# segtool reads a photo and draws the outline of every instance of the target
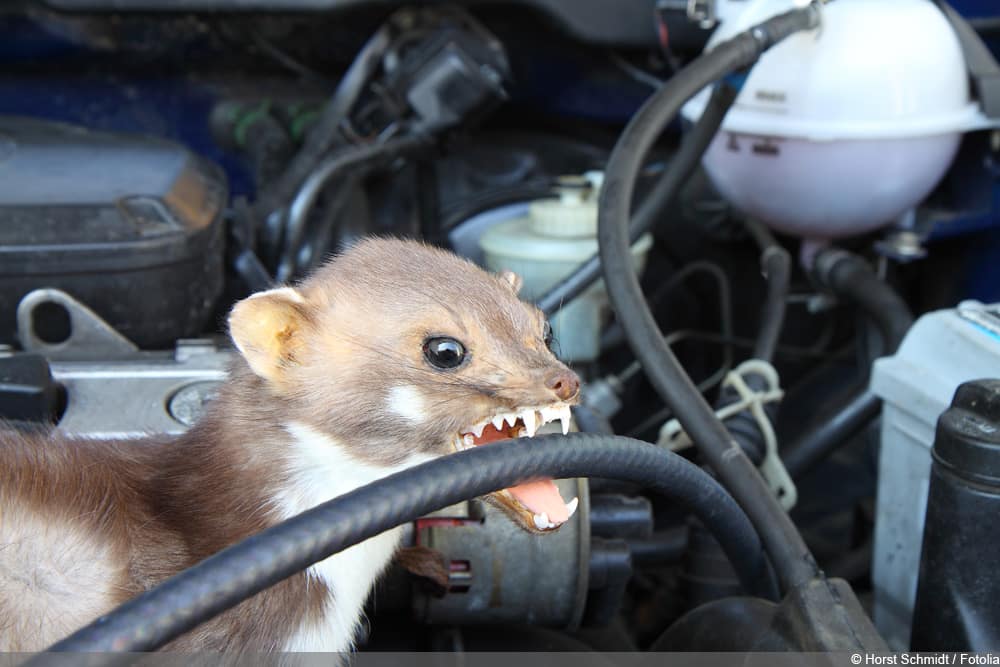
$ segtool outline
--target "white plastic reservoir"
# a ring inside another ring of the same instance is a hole
[[[526,216],[519,216],[493,225],[483,233],[479,240],[485,266],[492,271],[510,269],[523,278],[522,298],[533,301],[540,297],[598,251],[597,234],[597,204],[602,178],[600,173],[592,172],[580,177],[563,178],[556,198],[542,199],[531,202]],[[556,343],[554,350],[561,359],[570,362],[588,362],[596,360],[600,353],[601,332],[609,311],[609,305],[603,280],[599,280],[550,318]],[[652,236],[646,233],[632,246],[633,266],[638,272],[644,267],[646,256],[652,244]]]
[[[971,94],[961,47],[946,18],[929,0],[838,0],[823,6],[821,27],[791,36],[765,53],[750,73],[702,163],[718,191],[736,207],[785,233],[818,242],[864,233],[894,222],[928,195],[951,165],[963,132],[990,126]],[[705,50],[760,22],[802,3],[790,0],[720,0],[721,23],[710,39]],[[681,113],[689,122],[699,118],[711,92],[707,88],[685,105]]]
[[[878,360],[874,366],[870,390],[883,400],[873,563],[874,623],[894,651],[909,650],[910,629],[917,584],[933,442],[938,418],[949,405],[960,383],[976,379],[1000,378],[1000,304],[987,306],[975,301],[962,302],[957,309],[943,310],[923,315],[912,327],[895,355]]]

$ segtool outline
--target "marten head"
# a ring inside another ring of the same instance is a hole
[[[230,333],[243,358],[292,419],[326,435],[361,463],[390,467],[404,463],[414,453],[436,456],[513,437],[531,437],[548,422],[561,421],[564,433],[568,427],[570,406],[579,402],[579,377],[552,354],[551,332],[541,311],[517,297],[522,280],[508,271],[495,275],[460,257],[418,241],[368,237],[341,253],[297,285],[260,292],[238,303],[229,315]],[[566,521],[576,506],[575,499],[567,506],[552,481],[542,481],[503,490],[490,496],[530,531],[552,530]]]

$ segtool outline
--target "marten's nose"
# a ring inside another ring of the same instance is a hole
[[[565,370],[561,370],[551,375],[550,375],[546,382],[546,386],[555,393],[558,398],[565,401],[575,398],[579,391],[580,383],[576,374],[571,371]]]

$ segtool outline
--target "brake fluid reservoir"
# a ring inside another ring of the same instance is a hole
[[[929,0],[838,0],[823,6],[820,28],[790,36],[764,54],[746,77],[738,96],[702,160],[707,173],[722,196],[744,212],[757,217],[779,231],[820,242],[865,233],[894,222],[928,195],[951,165],[963,132],[991,126],[972,96],[960,43],[945,15]],[[706,51],[738,33],[801,2],[797,0],[723,1],[722,22],[706,46]],[[691,123],[699,118],[711,91],[706,88],[683,107],[682,114]]]
[[[512,270],[523,278],[522,298],[533,301],[540,297],[598,251],[597,234],[597,201],[602,175],[596,171],[580,176],[571,176],[560,179],[555,198],[535,200],[529,204],[528,215],[505,220],[489,228],[480,238],[484,263],[491,271]],[[608,300],[602,279],[553,315],[550,321],[556,343],[553,348],[560,359],[570,362],[586,362],[596,360],[600,351],[600,334],[608,312]],[[647,233],[632,246],[633,266],[639,272],[642,268],[653,239]]]

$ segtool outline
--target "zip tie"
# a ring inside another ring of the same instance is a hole
[[[746,410],[753,416],[764,439],[765,455],[759,469],[766,482],[787,512],[797,503],[797,489],[778,454],[777,440],[773,426],[765,410],[765,405],[778,401],[783,397],[778,374],[771,364],[763,360],[749,359],[728,373],[722,385],[732,387],[741,399],[718,410],[715,414],[723,421]],[[673,451],[679,451],[693,444],[676,419],[670,419],[661,428],[657,443]],[[750,388],[744,378],[749,372],[763,377],[767,385],[764,390],[756,391]]]

